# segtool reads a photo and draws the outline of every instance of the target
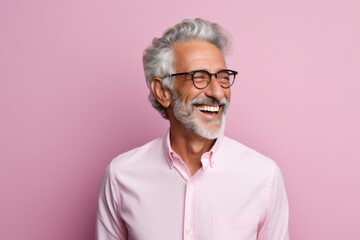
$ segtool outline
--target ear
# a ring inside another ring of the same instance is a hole
[[[164,87],[162,83],[162,79],[158,77],[154,77],[151,82],[151,89],[158,102],[165,108],[169,107],[171,103],[171,94],[170,90]]]

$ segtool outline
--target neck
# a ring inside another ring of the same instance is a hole
[[[199,136],[189,131],[180,131],[170,126],[170,141],[172,149],[180,156],[188,168],[191,176],[195,174],[197,170],[201,168],[201,158],[202,154],[209,151],[217,139],[207,139]]]

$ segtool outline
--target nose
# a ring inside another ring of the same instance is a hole
[[[230,88],[226,89],[222,87],[216,78],[214,74],[211,77],[210,83],[209,84],[205,89],[205,94],[209,97],[219,100],[225,97],[226,97],[227,94],[226,93],[230,92]]]

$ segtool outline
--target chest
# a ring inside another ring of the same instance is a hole
[[[158,240],[167,239],[177,240],[184,239],[218,239],[225,240],[230,239],[247,240],[256,239],[257,229],[265,210],[264,196],[261,190],[261,183],[252,182],[251,184],[240,177],[227,174],[205,174],[189,180],[185,180],[174,170],[167,173],[161,173],[162,177],[149,176],[144,178],[135,185],[124,183],[121,193],[122,202],[121,215],[125,222],[131,239],[154,239]]]

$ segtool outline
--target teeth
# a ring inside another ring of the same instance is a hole
[[[201,111],[214,112],[218,112],[219,110],[219,106],[198,106],[197,108]]]

